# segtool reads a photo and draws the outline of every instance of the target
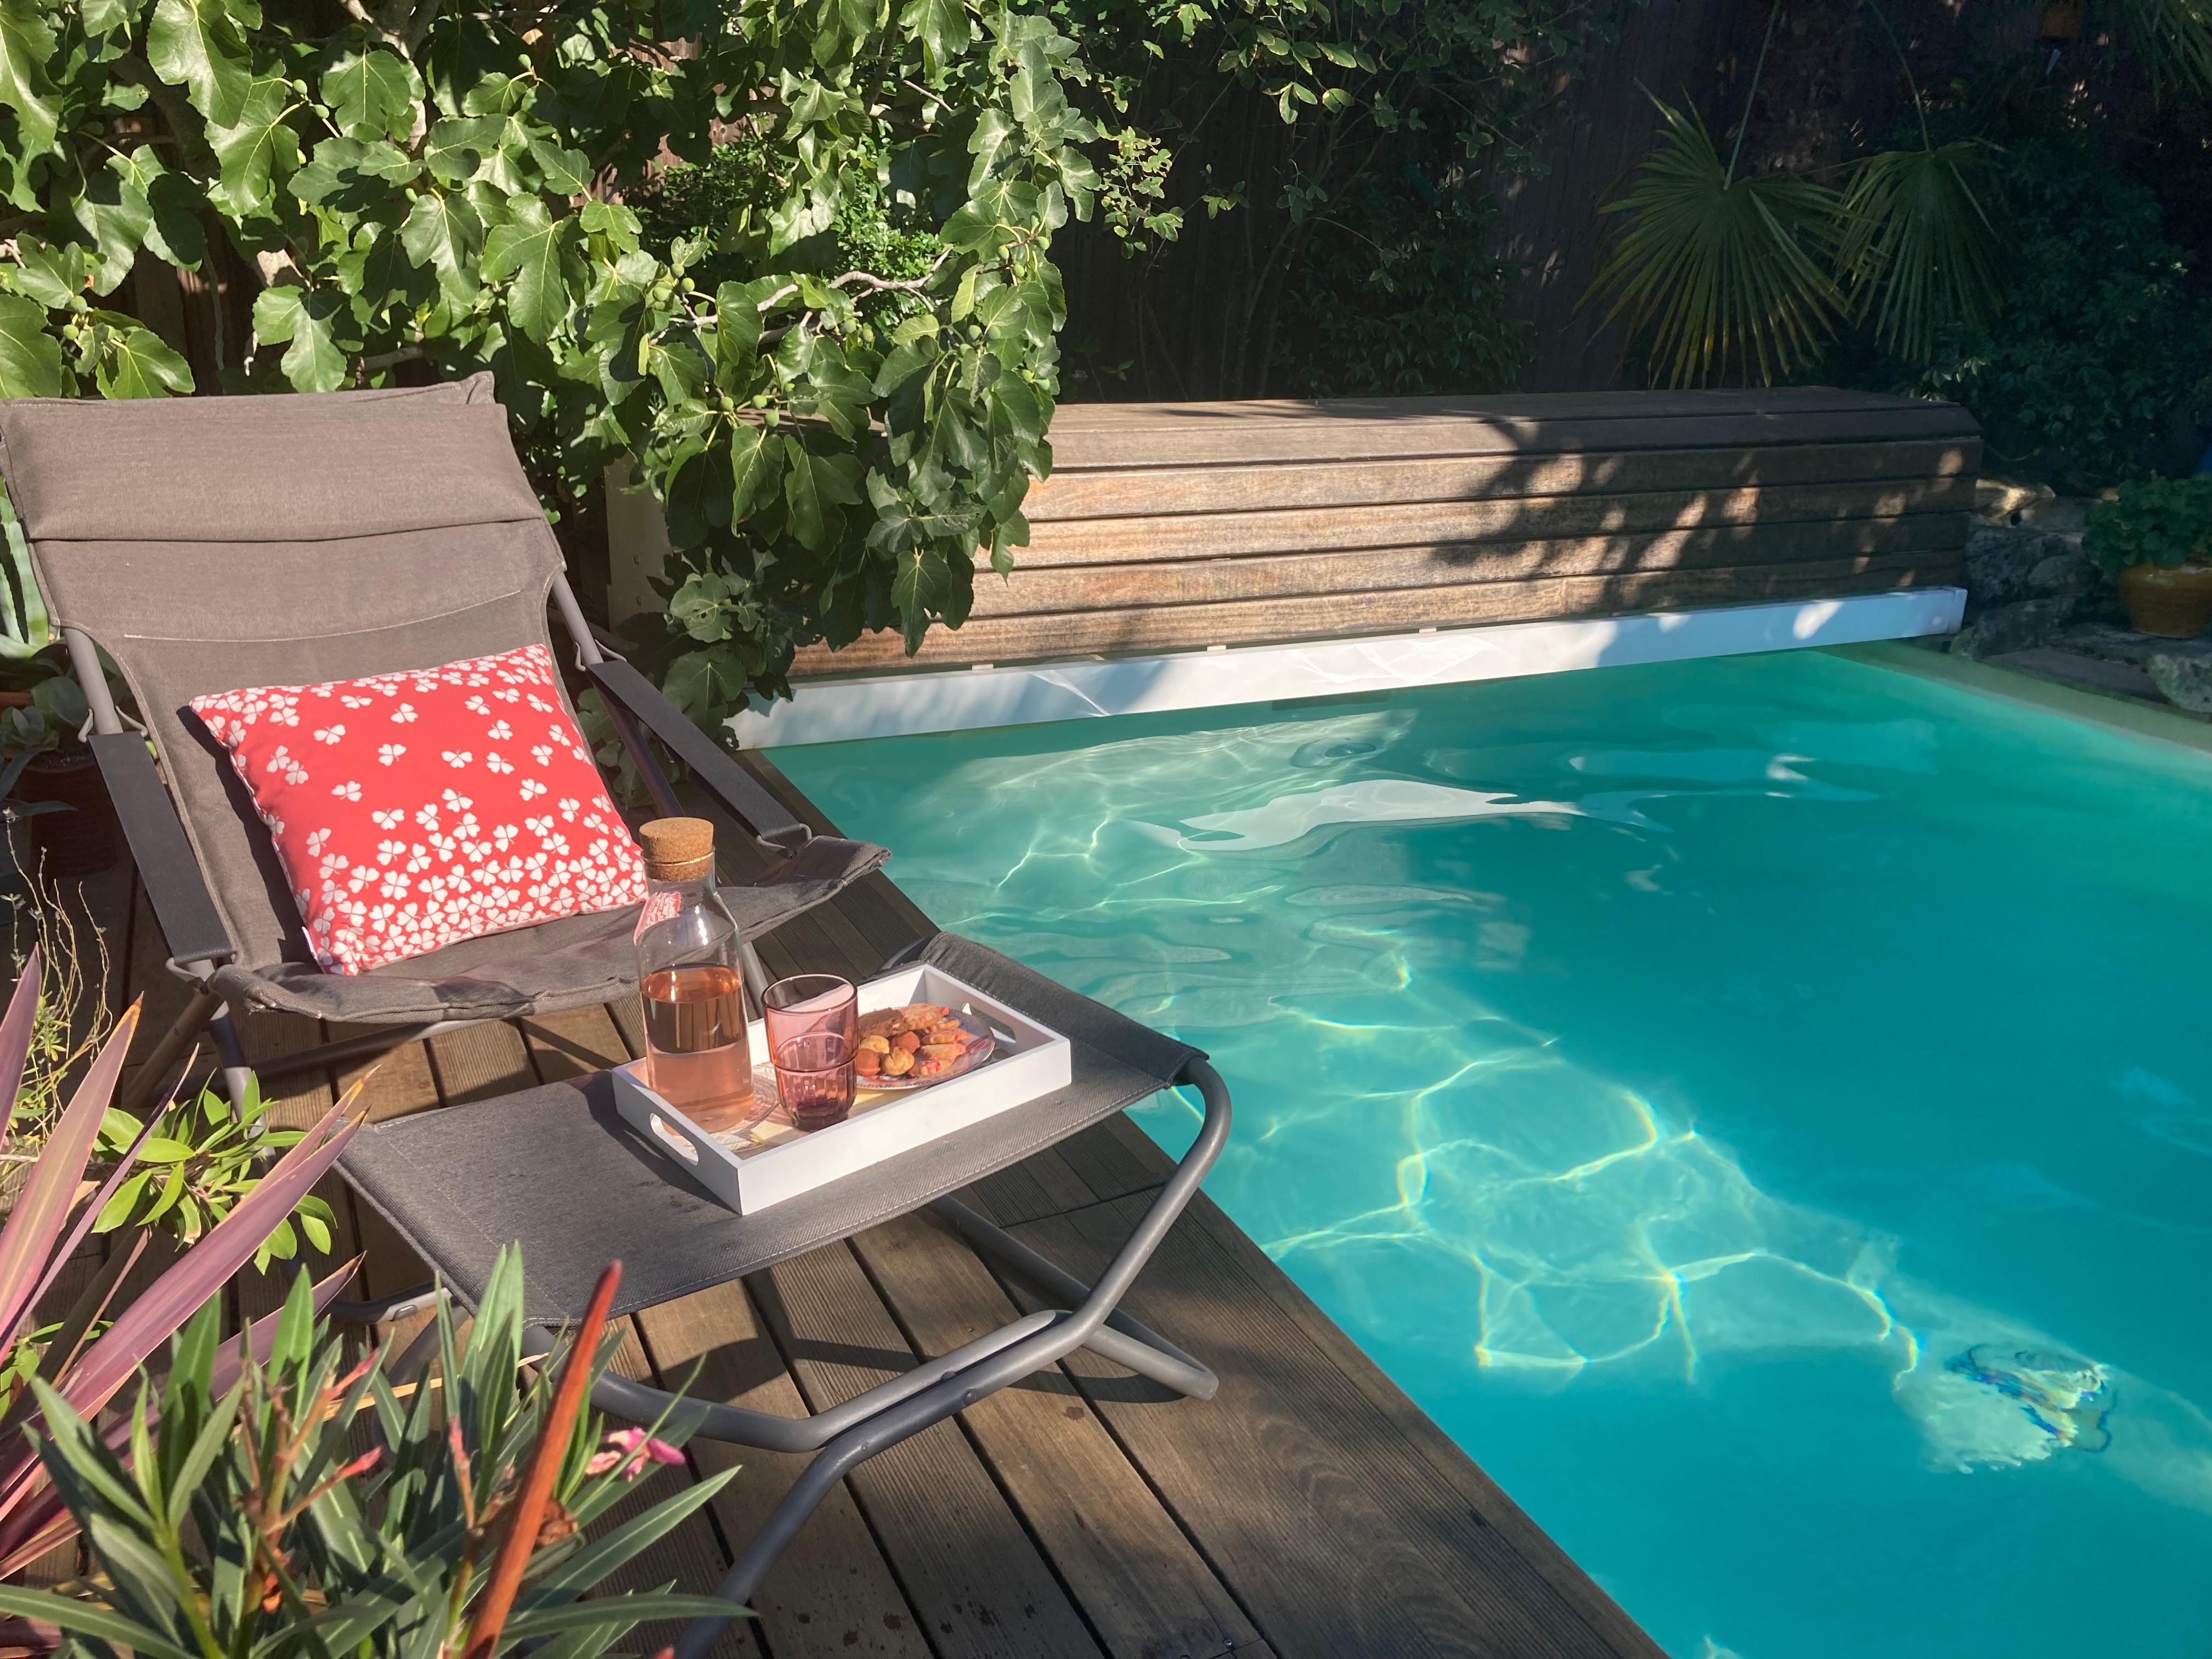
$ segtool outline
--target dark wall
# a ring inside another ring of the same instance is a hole
[[[1318,143],[1314,123],[1286,130],[1267,101],[1228,88],[1207,122],[1207,141],[1185,152],[1170,181],[1170,198],[1194,204],[1208,163],[1216,184],[1251,183],[1248,204],[1213,219],[1190,205],[1180,240],[1138,260],[1097,227],[1071,226],[1056,246],[1070,303],[1067,396],[1082,398],[1235,399],[1285,393],[1279,302],[1311,231],[1291,222],[1274,198],[1291,144]],[[1565,88],[1554,117],[1530,143],[1542,171],[1489,181],[1501,210],[1495,246],[1513,272],[1510,305],[1530,329],[1524,388],[1582,391],[1613,386],[1622,372],[1620,333],[1578,306],[1600,259],[1598,207],[1651,142],[1656,118],[1644,91],[1698,106],[1724,149],[1736,125],[1771,10],[1769,0],[1621,0],[1610,43],[1594,34],[1581,79]],[[1786,0],[1745,151],[1748,163],[1825,163],[1889,134],[1910,114],[1909,94],[1867,0]],[[2033,49],[2045,0],[1886,0],[1885,10],[1917,75],[1932,85],[1976,58]],[[1395,155],[1364,188],[1395,186],[1404,158]]]
[[[1601,327],[1602,312],[1577,307],[1600,263],[1601,230],[1596,210],[1653,140],[1657,118],[1643,87],[1673,103],[1694,102],[1725,154],[1741,113],[1771,9],[1765,0],[1650,0],[1595,56],[1585,81],[1570,94],[1563,117],[1535,147],[1548,171],[1503,184],[1504,253],[1518,275],[1517,301],[1535,325],[1535,348],[1524,378],[1528,390],[1589,390],[1613,386],[1622,371],[1620,329]],[[1911,117],[1910,97],[1893,52],[1862,0],[1789,0],[1776,33],[1744,155],[1747,164],[1816,165],[1838,161],[1863,143],[1880,142]],[[1933,87],[1978,58],[2033,49],[2045,0],[1887,0],[1886,10],[1916,77]]]

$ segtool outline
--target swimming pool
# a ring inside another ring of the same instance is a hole
[[[1208,1050],[1236,1093],[1237,1130],[1207,1188],[1243,1227],[1672,1653],[1686,1659],[2112,1654],[2169,1659],[2212,1651],[2212,760],[1865,663],[1808,651],[1494,682],[1322,708],[1255,708],[776,750],[775,759],[843,829],[895,848],[894,877],[936,919]],[[1171,1152],[1188,1145],[1195,1114],[1164,1099],[1137,1115]]]

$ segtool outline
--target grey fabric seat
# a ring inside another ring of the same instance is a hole
[[[1071,1085],[903,1156],[751,1215],[735,1215],[618,1116],[605,1073],[459,1109],[419,1113],[362,1130],[340,1160],[346,1179],[440,1272],[456,1297],[473,1308],[504,1243],[520,1243],[527,1268],[526,1317],[554,1325],[581,1316],[604,1263],[619,1257],[625,1266],[615,1312],[636,1311],[743,1276],[936,1200],[1177,1083],[1200,1051],[1146,1028],[973,941],[939,933],[915,957],[1068,1036],[1073,1052]]]
[[[100,733],[93,740],[178,969],[203,994],[189,1012],[228,1047],[225,1005],[360,1024],[422,1025],[550,1012],[603,1002],[631,988],[630,913],[597,914],[474,939],[359,976],[324,974],[314,963],[272,846],[225,756],[187,706],[192,696],[250,685],[306,684],[441,664],[540,642],[562,656],[549,629],[549,604],[562,611],[578,659],[609,699],[664,811],[675,802],[635,727],[638,720],[682,753],[707,791],[788,857],[762,882],[730,896],[739,923],[755,933],[824,900],[883,862],[883,849],[810,833],[624,664],[607,659],[582,626],[546,516],[520,467],[488,374],[404,391],[130,402],[21,400],[0,403],[0,467],[50,613],[70,642]],[[144,765],[143,745],[121,731],[90,656],[95,644],[120,668],[160,758],[166,800]]]

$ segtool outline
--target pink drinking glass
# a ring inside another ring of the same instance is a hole
[[[773,1050],[780,1100],[789,1112],[795,1128],[810,1133],[843,1121],[853,1106],[855,1091],[853,1043],[847,1036],[834,1031],[817,1030],[787,1040]]]
[[[810,974],[787,977],[768,987],[762,998],[768,1050],[772,1058],[791,1040],[817,1033],[831,1033],[842,1037],[848,1053],[858,1045],[856,993],[852,982],[831,974]]]

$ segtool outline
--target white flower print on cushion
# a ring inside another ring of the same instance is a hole
[[[325,970],[356,975],[477,936],[637,902],[644,889],[642,862],[574,729],[561,713],[553,661],[543,646],[441,666],[307,687],[252,688],[198,698],[191,706],[230,755],[270,834],[301,909],[307,945]],[[486,696],[551,715],[547,743],[530,748],[531,765],[482,750],[487,736],[507,741],[514,728]],[[521,825],[496,818],[482,823],[472,808],[495,781],[529,803],[553,795],[562,817],[531,809]],[[337,708],[377,710],[372,721],[331,720]],[[580,821],[599,832],[587,842],[556,827]],[[397,743],[392,721],[412,729]],[[305,737],[313,764],[297,752]]]

